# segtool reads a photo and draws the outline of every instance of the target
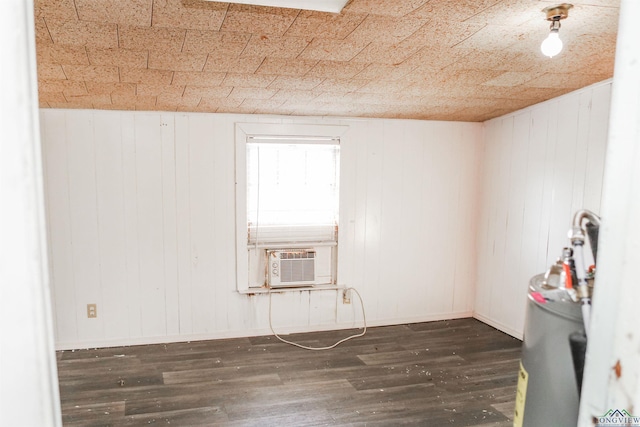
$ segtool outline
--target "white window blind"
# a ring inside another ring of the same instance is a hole
[[[279,243],[328,242],[336,241],[339,210],[339,170],[340,150],[339,141],[333,139],[308,137],[304,139],[283,137],[271,138],[248,137],[246,146],[247,164],[247,215],[248,243],[256,245]]]

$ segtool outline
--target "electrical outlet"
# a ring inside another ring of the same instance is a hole
[[[346,289],[344,290],[343,291],[343,304],[351,304],[351,297],[350,290]]]
[[[87,304],[87,317],[90,318],[96,318],[97,316],[97,305],[95,304]]]

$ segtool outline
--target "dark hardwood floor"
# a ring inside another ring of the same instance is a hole
[[[64,426],[127,426],[142,425],[209,426],[314,426],[319,425],[382,426],[409,425],[432,426],[511,426],[521,342],[476,320],[456,320],[371,328],[364,337],[348,341],[329,351],[307,351],[282,343],[272,336],[61,352],[57,353],[63,420]],[[314,346],[330,345],[354,331],[330,331],[286,336],[291,340]]]

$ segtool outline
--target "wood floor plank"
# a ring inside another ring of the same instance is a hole
[[[166,371],[163,376],[165,384],[193,384],[197,383],[218,384],[222,384],[226,386],[233,386],[237,384],[254,387],[259,387],[265,385],[272,385],[274,382],[281,383],[280,377],[274,372],[265,370],[264,367],[220,367],[222,368],[209,369],[178,371]]]
[[[58,352],[57,357],[64,426],[130,426],[156,424],[186,426],[387,426],[391,425],[505,427],[511,424],[521,346],[521,342],[474,319],[456,320],[370,328],[365,336],[344,343],[331,351],[307,351],[282,343],[272,336]],[[329,345],[359,329],[287,335],[286,339],[315,346]]]
[[[222,408],[225,399],[213,397],[207,393],[202,395],[195,394],[185,395],[156,397],[147,399],[138,399],[126,402],[124,415],[134,415],[180,411],[202,408]]]
[[[90,381],[85,378],[78,378],[71,380],[61,380],[59,385],[61,394],[65,394],[69,391],[78,392],[84,392],[94,390],[98,390],[117,389],[125,387],[137,387],[147,385],[161,386],[163,383],[162,373],[155,370],[148,370],[144,367],[137,370],[111,371],[100,374],[95,374],[90,377]]]
[[[114,426],[132,426],[151,425],[158,424],[163,425],[186,426],[206,426],[223,425],[228,421],[228,417],[222,408],[218,407],[203,407],[198,408],[140,414],[127,416],[121,421],[113,423]]]
[[[63,425],[106,425],[117,422],[124,418],[125,408],[125,401],[114,401],[116,402],[98,403],[94,403],[79,405],[62,405],[62,417]]]

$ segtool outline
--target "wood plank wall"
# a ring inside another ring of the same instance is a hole
[[[561,254],[561,249],[569,244],[567,236],[573,215],[577,210],[585,208],[599,214],[610,105],[611,82],[607,81],[487,122],[485,127],[480,219],[478,225],[477,279],[475,305],[475,317],[517,337],[522,338],[525,316],[526,298],[529,279],[536,274],[543,273]]]
[[[268,297],[240,295],[235,291],[234,122],[347,124],[351,128],[342,146],[341,240],[339,267],[340,283],[358,288],[364,299],[368,324],[379,325],[471,316],[473,303],[480,158],[482,151],[482,124],[363,119],[281,118],[242,115],[59,110],[47,109],[41,111],[48,227],[57,348],[62,349],[268,334]],[[274,326],[281,331],[302,331],[350,327],[361,320],[357,297],[351,305],[343,305],[336,291],[294,292],[273,296]],[[87,319],[86,304],[97,303],[97,319]]]

